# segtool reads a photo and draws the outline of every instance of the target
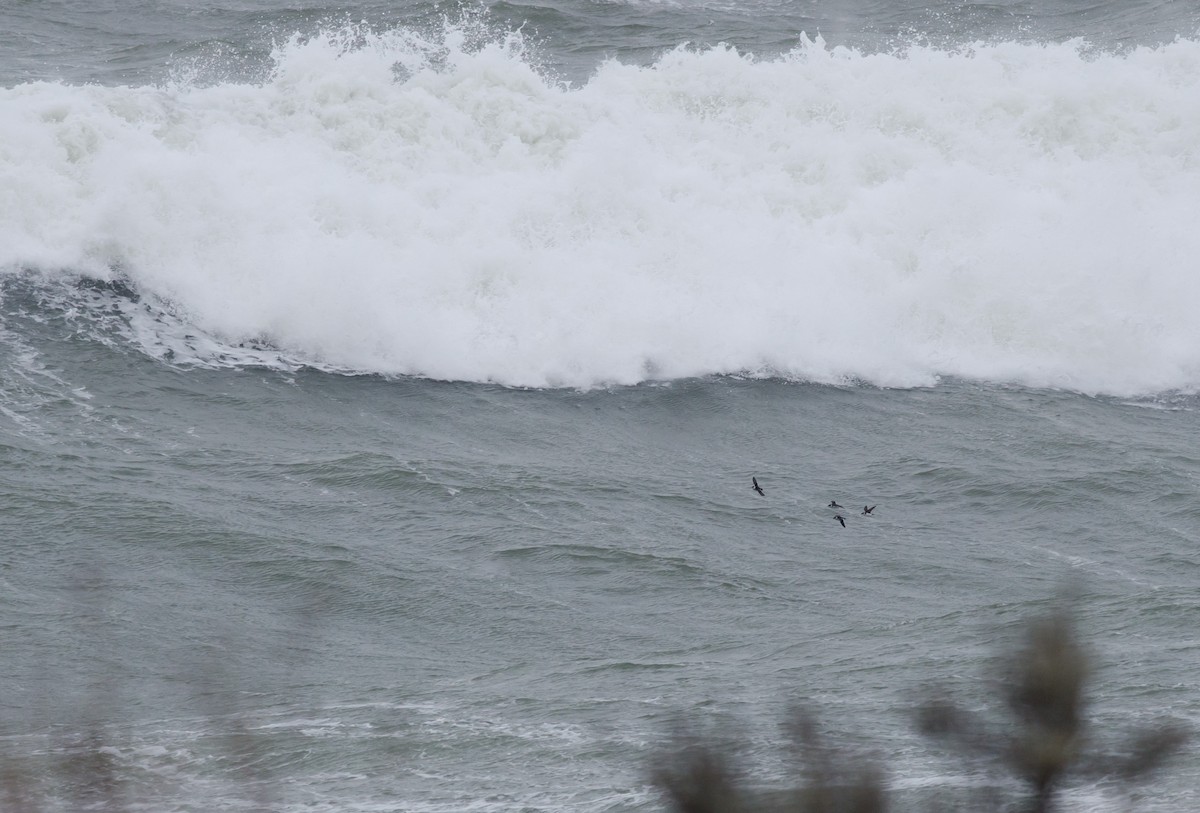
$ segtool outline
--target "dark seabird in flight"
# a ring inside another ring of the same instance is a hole
[[[842,515],[838,514],[833,517],[840,522],[843,528],[846,527],[845,519]]]
[[[835,500],[830,503],[828,507],[838,509],[844,508],[841,506]]]
[[[760,495],[765,496],[765,494],[757,482],[756,477],[752,477],[752,488]]]
[[[864,506],[862,513],[865,515],[870,515],[877,506]]]

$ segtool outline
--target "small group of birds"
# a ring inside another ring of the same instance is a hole
[[[765,493],[758,483],[757,478],[752,476],[752,489],[761,496],[765,496]],[[864,506],[862,512],[863,515],[871,515],[878,505]],[[846,527],[845,517],[839,513],[834,515],[834,518],[841,524],[843,528]],[[840,505],[836,500],[832,500],[827,507],[831,508],[844,510],[844,506]]]
[[[867,506],[865,504],[861,513],[863,515],[871,515],[877,505]],[[843,527],[846,527],[845,517],[840,513],[833,516]],[[837,503],[836,500],[832,500],[828,507],[836,509],[844,509],[844,507]]]

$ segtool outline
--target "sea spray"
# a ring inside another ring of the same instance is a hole
[[[1196,212],[1200,211],[1200,42],[1189,40],[1117,54],[1091,53],[1081,44],[981,44],[956,50],[914,46],[895,54],[865,54],[811,40],[784,56],[762,60],[727,47],[672,50],[646,68],[607,61],[582,86],[570,87],[541,72],[517,34],[482,41],[450,25],[441,39],[356,29],[279,44],[270,78],[260,83],[109,88],[37,82],[0,92],[0,269],[68,278],[120,278],[152,305],[211,339],[193,348],[268,344],[293,362],[340,370],[536,386],[584,387],[713,374],[745,373],[888,386],[926,386],[944,375],[1128,395],[1194,388],[1200,380]],[[212,351],[180,349],[171,361],[204,363]]]

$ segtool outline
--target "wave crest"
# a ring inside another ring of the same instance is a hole
[[[0,93],[0,269],[55,269],[107,280],[115,268],[193,329],[231,348],[247,342],[330,369],[538,386],[584,387],[713,374],[749,373],[894,386],[924,386],[944,375],[1129,395],[1195,387],[1200,380],[1200,328],[1189,306],[1200,298],[1193,260],[1200,252],[1200,43],[1186,40],[1120,55],[1086,54],[1080,45],[995,44],[953,52],[916,46],[899,55],[861,54],[814,41],[781,58],[762,60],[725,48],[674,50],[647,68],[607,62],[581,87],[568,87],[542,72],[518,34],[490,38],[451,25],[440,39],[351,28],[278,46],[272,77],[259,84],[117,88],[30,84]]]

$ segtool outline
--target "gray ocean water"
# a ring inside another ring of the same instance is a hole
[[[1198,88],[1200,11],[1193,3],[833,3],[561,2],[463,7],[424,3],[7,2],[0,10],[0,243],[0,741],[13,810],[647,811],[664,809],[648,771],[678,719],[731,725],[761,786],[786,780],[780,723],[798,702],[815,710],[833,739],[867,747],[885,764],[898,809],[927,809],[946,792],[1002,781],[940,753],[914,731],[911,709],[925,687],[940,682],[986,708],[992,660],[1067,590],[1097,667],[1089,696],[1097,747],[1164,716],[1199,723],[1200,363],[1193,324],[1199,113],[1150,90]],[[896,71],[920,70],[867,122],[844,110],[838,137],[862,162],[843,174],[833,151],[812,171],[771,176],[744,199],[709,198],[699,174],[760,184],[757,151],[786,163],[784,134],[767,141],[777,71],[814,69],[786,83],[820,83],[840,66],[877,84]],[[1200,801],[1200,763],[1186,751],[1136,796],[1106,777],[1073,785],[1068,810],[1188,812]],[[760,245],[787,247],[779,211],[829,238],[834,266],[776,280]],[[976,246],[1026,245],[1045,265],[1012,267],[1011,290],[949,256],[969,238]],[[923,174],[890,151],[914,133],[940,150]],[[683,159],[650,198],[637,181],[697,142],[722,148]],[[990,59],[998,68],[962,97],[995,96],[986,110],[944,100]],[[535,225],[491,216],[544,198],[558,208]],[[961,244],[938,231],[956,209],[984,212]],[[1119,269],[1085,250],[1108,254],[1129,223],[1141,231]],[[657,158],[627,175],[632,120]],[[545,257],[601,272],[521,274]],[[895,210],[870,208],[904,178],[915,178]],[[329,136],[331,169],[314,166],[308,145]],[[394,126],[403,137],[374,153],[371,129]],[[575,166],[558,134],[595,144]],[[353,80],[381,52],[382,85]],[[379,257],[412,257],[430,247],[419,274]],[[905,231],[904,211],[929,209],[929,225]],[[989,174],[974,139],[1009,163]],[[464,115],[481,124],[478,142],[456,129]],[[1084,252],[1086,288],[1069,271]],[[380,189],[412,191],[414,209]],[[478,273],[457,287],[454,262]],[[1099,200],[1079,221],[1061,212]],[[428,142],[399,114],[429,124]],[[313,199],[298,219],[288,202]]]

